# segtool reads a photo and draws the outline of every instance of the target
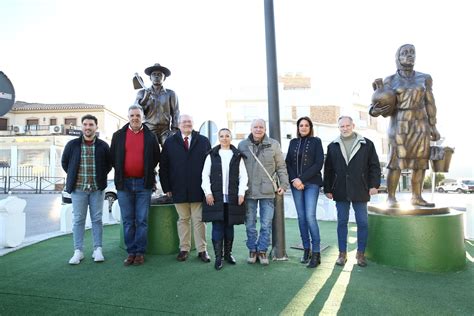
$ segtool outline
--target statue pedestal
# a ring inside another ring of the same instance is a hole
[[[465,268],[466,262],[463,228],[463,213],[452,209],[447,213],[440,211],[436,214],[426,215],[387,215],[380,212],[381,206],[369,205],[369,235],[366,255],[369,260],[382,264],[412,271],[429,272],[440,272],[457,271]]]
[[[178,215],[176,210],[174,204],[161,204],[159,205],[150,205],[148,216],[147,245],[146,253],[149,254],[159,255],[174,254],[179,252],[179,239],[177,229],[177,225]],[[123,224],[121,221],[120,238],[120,247],[126,250],[123,237]]]

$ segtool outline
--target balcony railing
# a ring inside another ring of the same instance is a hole
[[[30,136],[47,135],[69,135],[68,131],[71,130],[80,131],[81,129],[80,127],[68,125],[11,125],[7,126],[3,126],[0,130],[0,136],[26,135]]]

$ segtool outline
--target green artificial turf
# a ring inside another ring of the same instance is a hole
[[[122,263],[127,254],[119,246],[119,225],[107,226],[104,230],[104,263],[94,263],[91,257],[91,240],[90,231],[86,232],[85,249],[86,257],[80,265],[72,266],[67,263],[73,252],[71,235],[51,239],[0,257],[0,315],[40,315],[95,314],[114,315],[137,314],[141,315],[170,314],[290,314],[391,315],[474,315],[474,264],[471,260],[474,255],[474,243],[466,240],[466,249],[468,253],[467,268],[460,272],[439,274],[409,272],[369,262],[368,268],[361,268],[354,264],[353,251],[347,265],[343,268],[334,265],[338,252],[337,247],[336,226],[335,222],[319,222],[322,242],[331,246],[322,253],[322,265],[315,269],[308,269],[298,261],[302,251],[289,248],[300,243],[296,220],[286,220],[286,246],[290,261],[272,262],[267,266],[246,264],[245,230],[242,224],[236,227],[234,254],[238,261],[236,266],[225,265],[221,271],[215,271],[212,263],[205,264],[198,260],[194,251],[186,262],[176,262],[175,255],[147,256],[144,266],[124,267]],[[353,227],[350,231],[350,251],[355,249],[354,239],[356,233]],[[212,244],[208,250],[213,257]],[[210,241],[210,223],[207,230]]]

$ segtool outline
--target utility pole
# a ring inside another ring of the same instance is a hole
[[[266,48],[267,72],[268,105],[269,119],[269,133],[270,137],[276,140],[281,144],[280,121],[278,85],[278,77],[276,57],[275,31],[274,18],[273,0],[264,0],[265,22]],[[274,260],[288,260],[286,250],[284,216],[284,196],[277,194],[275,200],[275,207],[272,232],[272,248],[271,255]]]

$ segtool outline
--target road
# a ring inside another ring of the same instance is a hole
[[[58,194],[12,194],[17,197],[26,200],[27,204],[25,209],[26,217],[26,237],[47,233],[59,231],[60,229],[61,194],[57,193]],[[0,199],[7,198],[6,194],[0,195]]]

